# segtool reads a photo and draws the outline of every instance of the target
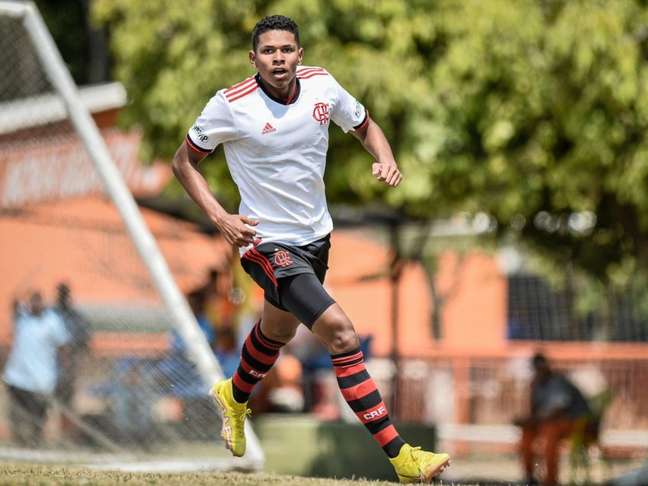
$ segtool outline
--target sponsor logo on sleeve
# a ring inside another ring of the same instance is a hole
[[[362,104],[360,102],[356,101],[355,109],[354,111],[354,115],[356,119],[360,119],[363,116],[364,112],[364,108]]]
[[[208,140],[208,136],[207,135],[203,133],[203,131],[199,126],[195,125],[191,128],[197,134],[196,136],[198,140],[202,142],[206,142]]]

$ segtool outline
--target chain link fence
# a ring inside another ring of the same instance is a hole
[[[8,447],[65,450],[87,449],[123,453],[164,453],[172,450],[175,457],[212,457],[223,448],[218,439],[219,419],[206,393],[208,389],[190,358],[186,343],[172,328],[171,321],[117,211],[105,193],[91,160],[73,129],[63,103],[48,80],[21,20],[0,14],[0,231],[2,235],[0,250],[0,359],[3,381],[0,391],[0,442]],[[126,102],[122,86],[114,83],[80,89],[81,99],[94,116],[114,160],[133,195],[156,195],[171,177],[170,168],[160,165],[145,165],[138,159],[139,134],[121,132],[114,128],[118,109]],[[222,263],[223,246],[185,224],[146,209],[143,214],[165,256],[180,288],[187,293],[203,284],[209,269]],[[196,311],[205,303],[195,297],[191,303]]]

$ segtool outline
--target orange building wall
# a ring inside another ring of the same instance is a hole
[[[422,266],[414,261],[404,266],[399,293],[399,322],[398,343],[401,354],[407,357],[431,357],[441,349],[455,351],[502,347],[506,341],[506,279],[499,271],[494,257],[484,253],[471,253],[460,259],[456,253],[448,252],[441,255],[436,283],[439,295],[446,298],[442,315],[442,340],[435,340],[432,333],[431,314],[433,304],[429,284]],[[370,230],[338,230],[333,233],[329,273],[326,286],[352,320],[359,334],[371,334],[373,338],[372,350],[376,355],[385,356],[391,352],[391,293],[388,275],[389,249],[376,241]]]
[[[483,253],[476,252],[460,257],[455,253],[447,252],[441,257],[437,284],[441,293],[448,293],[449,297],[443,311],[443,329],[444,345],[450,348],[472,350],[478,348],[498,348],[506,344],[506,323],[507,289],[506,277],[501,273],[493,256]]]
[[[145,268],[127,235],[114,206],[97,195],[36,205],[24,210],[28,214],[4,215],[0,220],[0,276],[0,343],[7,343],[11,333],[11,302],[19,294],[31,290],[41,290],[49,303],[54,297],[56,284],[63,280],[70,283],[76,302],[154,304],[159,302],[159,297]],[[181,290],[185,292],[202,283],[209,267],[221,267],[229,254],[229,248],[222,239],[213,239],[197,232],[193,226],[146,209],[141,209],[144,219],[153,233]]]

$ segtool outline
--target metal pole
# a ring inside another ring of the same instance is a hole
[[[0,6],[0,10],[17,17],[22,14],[24,25],[36,45],[40,47],[36,51],[51,82],[63,100],[72,122],[78,133],[102,180],[105,188],[117,208],[136,247],[152,278],[171,317],[174,324],[188,347],[190,358],[197,366],[198,371],[208,385],[223,375],[219,365],[208,345],[186,301],[175,284],[168,267],[142,217],[133,198],[111,158],[104,141],[94,121],[80,99],[77,88],[68,71],[64,68],[65,64],[38,10],[32,2],[18,3],[5,3]],[[248,423],[246,428],[250,453],[247,460],[257,463],[263,463],[264,459],[262,450]]]
[[[142,217],[132,196],[113,162],[95,123],[80,99],[76,86],[67,70],[63,68],[63,61],[48,30],[36,8],[32,4],[27,3],[28,13],[24,18],[25,27],[34,38],[34,42],[43,48],[36,51],[49,78],[57,91],[62,97],[72,122],[93,162],[106,190],[117,208],[138,251],[153,279],[166,306],[185,341],[195,346],[201,351],[193,352],[193,357],[203,377],[209,383],[222,374],[217,363],[208,347],[188,306],[172,278],[168,267]]]

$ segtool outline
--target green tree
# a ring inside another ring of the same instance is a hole
[[[98,28],[89,21],[89,10],[92,0],[35,0],[36,5],[53,37],[75,81],[80,85],[106,81],[108,77],[108,59],[105,32]]]
[[[609,281],[620,267],[629,265],[627,258],[637,259],[634,268],[642,264],[647,230],[645,187],[648,163],[644,155],[647,147],[645,90],[648,71],[643,60],[646,17],[646,8],[637,1],[591,2],[495,2],[463,3],[434,18],[449,46],[434,67],[434,97],[428,119],[432,129],[441,133],[436,148],[441,164],[432,164],[432,181],[444,190],[443,197],[474,211],[482,209],[495,217],[500,233],[511,231],[558,262],[570,262],[602,281]],[[472,22],[460,20],[471,14]]]
[[[417,55],[407,57],[408,46],[418,31],[425,35],[428,15],[425,11],[427,2],[409,5],[398,0],[383,1],[377,6],[372,2],[286,0],[282,1],[195,0],[184,4],[167,0],[156,2],[130,2],[122,0],[97,0],[94,6],[95,18],[111,26],[116,78],[126,85],[131,101],[123,122],[142,127],[146,136],[148,156],[170,156],[203,106],[216,90],[230,85],[253,73],[246,54],[250,48],[250,33],[257,20],[265,14],[281,12],[293,17],[300,24],[302,43],[306,48],[305,64],[323,65],[369,107],[373,116],[380,122],[397,149],[407,138],[402,134],[403,122],[416,107],[419,98],[429,94],[429,81],[426,77],[425,59]],[[327,178],[330,196],[334,199],[357,202],[369,199],[378,189],[369,174],[370,162],[354,139],[332,129],[334,139]],[[209,164],[206,170],[210,181],[221,197],[232,202],[235,198],[224,164]],[[363,172],[367,177],[348,177]],[[221,152],[214,155],[221,160]]]
[[[428,218],[464,211],[489,213],[496,225],[495,236],[514,236],[561,268],[568,263],[603,285],[624,284],[646,267],[648,240],[648,109],[646,57],[648,53],[648,7],[641,0],[438,0],[434,2],[419,0],[273,0],[213,0],[138,2],[123,0],[96,0],[95,17],[111,26],[117,78],[124,82],[131,98],[125,122],[144,128],[149,154],[169,157],[208,98],[218,89],[229,85],[252,73],[246,55],[254,22],[263,15],[280,12],[292,17],[300,24],[306,64],[323,65],[368,106],[391,140],[406,177],[399,190],[384,192],[385,201],[406,214]],[[353,139],[334,131],[327,174],[327,187],[331,200],[361,203],[374,199],[385,190],[371,180],[367,156]],[[209,179],[222,197],[234,199],[224,164],[209,164]]]

